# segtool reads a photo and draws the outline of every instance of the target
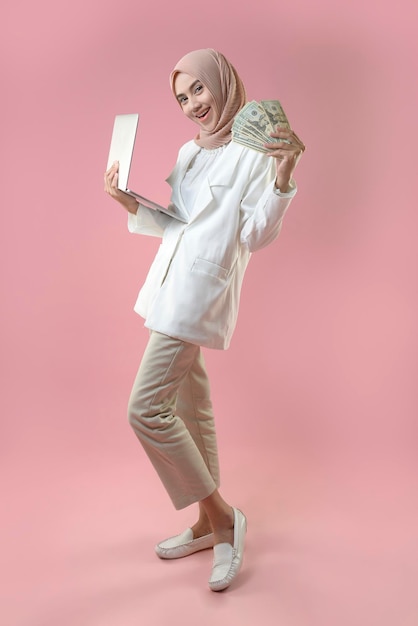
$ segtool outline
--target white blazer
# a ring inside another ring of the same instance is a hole
[[[271,243],[279,234],[284,214],[297,190],[293,182],[291,192],[284,194],[274,192],[275,167],[273,158],[230,141],[199,190],[187,224],[140,205],[136,215],[129,214],[128,227],[130,232],[162,237],[162,242],[133,309],[143,317],[147,328],[202,346],[227,350],[236,324],[243,277],[252,252]],[[182,213],[180,186],[189,163],[200,148],[191,140],[180,149],[177,162],[167,181],[172,187],[171,202]]]

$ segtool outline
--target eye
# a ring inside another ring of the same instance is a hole
[[[185,96],[180,96],[178,99],[178,100],[181,105],[185,104],[186,100],[187,102],[187,97]]]
[[[202,89],[203,91],[203,85],[199,84],[200,85],[197,85],[195,89],[195,93],[199,93]]]

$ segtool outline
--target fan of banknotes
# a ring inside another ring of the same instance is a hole
[[[275,100],[263,100],[259,102],[255,101],[251,101],[245,104],[235,117],[232,128],[232,137],[233,141],[258,151],[267,153],[269,150],[264,147],[263,143],[270,143],[276,141],[269,134],[276,131],[277,126],[290,127],[287,117],[279,101]]]

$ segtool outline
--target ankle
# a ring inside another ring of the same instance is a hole
[[[193,534],[193,538],[195,539],[211,534],[213,531],[211,526],[209,522],[208,521],[204,522],[199,521],[191,527]]]
[[[218,514],[214,520],[212,520],[212,525],[215,533],[220,532],[232,530],[234,526],[234,513],[232,507],[227,506],[223,511]]]

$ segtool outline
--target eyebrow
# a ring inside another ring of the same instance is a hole
[[[193,88],[196,84],[201,82],[201,81],[197,79],[189,86],[189,90],[192,90]],[[176,98],[178,99],[184,96],[186,97],[186,94],[182,93],[178,93],[180,94],[176,94]]]

